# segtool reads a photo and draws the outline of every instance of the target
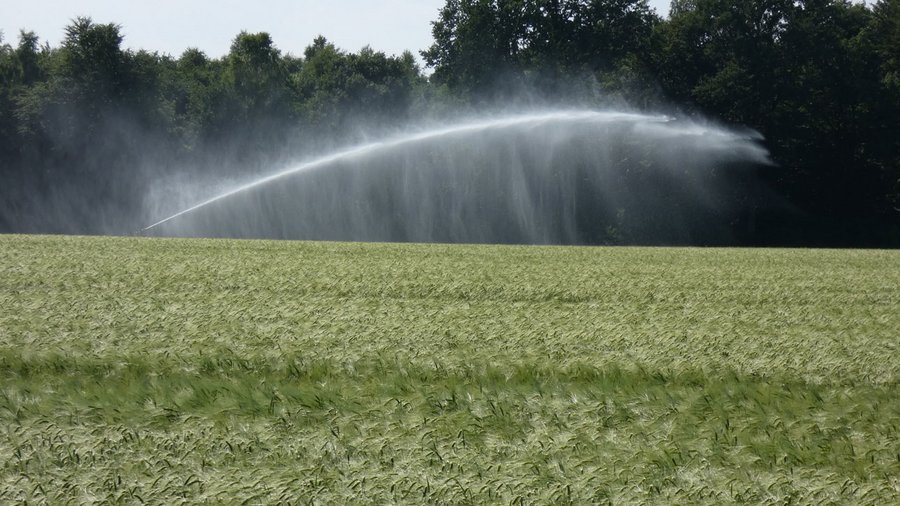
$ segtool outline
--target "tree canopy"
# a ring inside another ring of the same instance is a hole
[[[761,132],[779,170],[758,169],[744,184],[766,189],[767,198],[742,196],[755,210],[753,232],[733,239],[739,244],[875,245],[900,246],[900,0],[880,0],[869,6],[844,0],[675,0],[667,19],[656,14],[645,0],[447,0],[432,23],[433,44],[420,54],[428,70],[421,69],[412,53],[391,56],[367,47],[351,53],[318,36],[301,55],[285,54],[268,33],[238,33],[224,58],[211,58],[195,48],[176,56],[123,49],[122,27],[81,17],[71,21],[59,48],[43,44],[33,32],[21,31],[16,44],[0,39],[0,231],[98,232],[131,222],[143,211],[134,207],[149,180],[173,175],[180,167],[232,177],[320,141],[350,139],[366,126],[400,126],[419,116],[530,100],[546,104],[595,106],[617,103],[689,116],[701,115],[725,124]]]

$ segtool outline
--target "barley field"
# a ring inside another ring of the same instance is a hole
[[[0,503],[59,504],[105,503],[496,504],[778,504],[899,503],[900,491],[900,251],[551,247],[370,244],[126,238],[0,236]]]

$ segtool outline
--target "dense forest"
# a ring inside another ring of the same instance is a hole
[[[59,48],[43,44],[34,33],[23,29],[16,42],[0,38],[0,232],[126,233],[146,219],[141,202],[150,182],[176,176],[187,167],[199,174],[233,177],[262,170],[298,154],[351,143],[375,132],[390,132],[425,118],[452,118],[487,109],[518,106],[621,107],[710,118],[722,124],[759,131],[778,171],[764,166],[755,170],[752,193],[753,225],[717,244],[900,247],[900,0],[880,0],[868,6],[843,0],[675,0],[667,19],[656,14],[644,0],[447,0],[432,23],[434,44],[421,54],[427,69],[420,68],[412,52],[393,57],[369,48],[349,53],[319,36],[300,55],[284,54],[267,33],[237,33],[227,55],[216,59],[190,48],[179,56],[123,49],[123,28],[82,18],[71,21]],[[620,233],[594,237],[594,242],[654,243],[654,238]]]

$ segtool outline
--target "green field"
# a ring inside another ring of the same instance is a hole
[[[143,502],[160,504],[214,502],[557,504],[612,503],[897,503],[900,491],[900,251],[527,247],[0,236],[0,503]]]

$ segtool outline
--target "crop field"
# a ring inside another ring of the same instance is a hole
[[[0,503],[317,503],[612,504],[832,503],[897,504],[900,491],[900,251],[467,246],[18,236],[0,236]]]

